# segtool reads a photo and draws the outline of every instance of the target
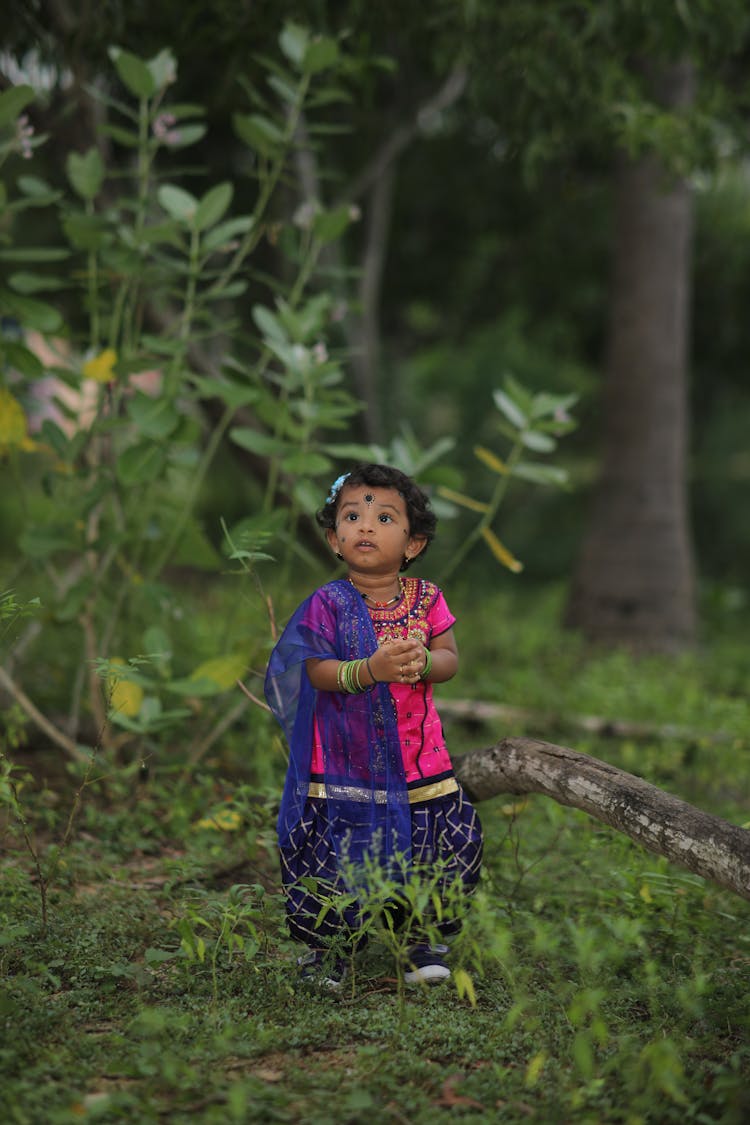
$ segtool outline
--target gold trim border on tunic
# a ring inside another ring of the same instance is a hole
[[[385,790],[371,790],[365,787],[356,786],[336,785],[326,787],[325,783],[311,782],[306,789],[308,797],[316,799],[328,798],[358,801],[369,801],[374,797],[376,803],[386,803],[387,795]],[[408,798],[410,805],[433,799],[458,791],[459,787],[455,777],[449,777],[437,782],[418,787],[408,790]]]

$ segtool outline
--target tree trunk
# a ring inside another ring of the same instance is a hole
[[[380,362],[380,305],[383,273],[387,253],[395,176],[395,164],[389,161],[384,167],[372,186],[366,205],[365,238],[358,298],[360,317],[352,351],[352,362],[356,392],[367,407],[362,420],[367,442],[382,442],[384,437],[378,393],[378,377]]]
[[[703,812],[635,776],[596,759],[567,748],[527,738],[506,738],[490,748],[474,751],[455,759],[456,774],[472,800],[480,801],[505,793],[519,794],[541,793],[564,805],[578,808],[625,834],[648,849],[750,900],[750,832]]]
[[[657,155],[648,155],[634,162],[624,156],[618,161],[612,310],[604,402],[604,449],[601,476],[573,581],[566,622],[597,641],[671,652],[692,642],[695,627],[693,562],[687,502],[687,377],[692,203],[690,187],[685,180],[669,179]],[[674,109],[690,103],[693,74],[688,64],[675,64],[658,74],[658,100]]]

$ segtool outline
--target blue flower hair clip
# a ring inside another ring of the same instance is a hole
[[[328,495],[326,499],[326,504],[334,503],[342,486],[347,478],[349,477],[350,473],[346,472],[338,477],[332,484]]]

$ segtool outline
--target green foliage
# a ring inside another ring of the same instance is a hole
[[[741,1125],[748,1113],[748,1001],[744,981],[750,951],[748,903],[643,852],[626,838],[579,813],[541,798],[498,798],[479,807],[486,839],[484,875],[451,954],[454,984],[402,993],[397,978],[400,935],[387,927],[388,901],[398,893],[414,919],[433,925],[430,882],[399,889],[373,874],[368,948],[357,957],[349,986],[336,998],[300,983],[295,962],[300,948],[285,936],[273,825],[284,763],[267,732],[255,725],[250,755],[248,731],[237,732],[237,758],[212,761],[182,781],[162,756],[144,781],[136,771],[114,770],[89,789],[53,889],[48,933],[39,928],[33,865],[15,826],[3,826],[0,889],[0,1066],[3,1076],[0,1104],[8,1121],[74,1121],[85,1115],[144,1121],[347,1121],[363,1116],[414,1121],[489,1120],[665,1125],[704,1120]],[[737,823],[748,823],[747,700],[727,689],[725,667],[736,653],[708,635],[704,653],[679,662],[591,653],[551,624],[558,593],[521,593],[459,607],[465,676],[489,698],[665,724],[674,720],[674,697],[679,692],[694,742],[672,735],[619,739],[577,735],[573,745],[640,774]],[[70,803],[60,782],[53,793],[30,775],[19,792],[36,837],[60,836]],[[467,745],[463,728],[448,722],[447,735],[454,753]],[[490,636],[481,626],[489,614],[504,624]],[[470,735],[470,746],[498,735],[490,729]],[[721,733],[729,738],[700,741],[698,732]],[[67,779],[71,791],[81,782],[78,768]],[[562,715],[560,740],[571,740]],[[256,769],[266,769],[267,784],[258,783]]]
[[[177,611],[178,595],[164,575],[177,562],[216,570],[218,529],[203,529],[193,515],[218,450],[225,438],[268,463],[268,483],[256,535],[273,534],[293,544],[299,511],[314,507],[312,477],[329,476],[338,450],[333,437],[359,408],[342,384],[341,364],[326,349],[333,299],[309,288],[322,248],[341,235],[353,218],[352,209],[311,200],[307,211],[279,224],[272,208],[289,169],[302,115],[309,123],[343,56],[338,42],[289,23],[279,36],[280,59],[266,59],[267,91],[259,97],[263,111],[234,119],[250,172],[250,186],[223,180],[194,189],[171,157],[199,141],[205,130],[201,105],[181,105],[172,98],[178,64],[167,48],[148,60],[115,46],[109,53],[122,89],[117,96],[99,92],[102,123],[88,150],[69,152],[64,166],[71,193],[58,192],[35,176],[10,173],[0,205],[4,219],[0,255],[26,268],[10,275],[0,297],[4,328],[0,343],[0,448],[15,497],[16,543],[26,569],[25,582],[43,593],[47,613],[44,633],[77,650],[64,690],[72,700],[71,721],[78,726],[81,697],[74,664],[95,661],[106,688],[87,675],[86,709],[97,730],[105,728],[107,691],[116,694],[111,720],[142,740],[171,729],[189,714],[168,695],[200,699],[232,689],[249,665],[264,660],[266,635],[237,627],[226,648],[172,661],[178,647],[170,619]],[[31,206],[57,215],[63,243],[25,247],[17,215]],[[288,259],[285,283],[259,284],[255,258],[270,238]],[[53,413],[30,438],[41,374],[58,379]],[[20,87],[1,96],[0,123],[9,125],[32,96],[29,88]],[[3,157],[31,156],[32,142],[19,130],[4,142]],[[281,527],[274,512],[281,482],[292,500]],[[239,318],[249,305],[256,330],[249,335],[239,330]],[[28,337],[31,329],[48,337],[41,359]],[[105,163],[103,138],[113,141],[115,157]],[[123,150],[133,155],[124,168],[115,163]],[[253,566],[270,557],[253,554]]]
[[[514,477],[533,484],[551,486],[565,486],[568,482],[568,474],[564,468],[526,459],[529,454],[548,454],[556,451],[558,438],[575,427],[568,412],[576,400],[576,395],[553,395],[546,392],[531,393],[510,375],[506,377],[504,388],[493,391],[493,400],[501,416],[496,429],[511,443],[510,452],[504,460],[483,446],[476,446],[474,452],[478,460],[498,477],[488,502],[479,501],[444,487],[439,490],[442,497],[470,510],[480,513],[480,518],[472,532],[465,536],[448,569],[449,574],[455,571],[481,536],[497,561],[514,572],[520,572],[522,565],[499,539],[492,527],[506,493],[510,479]]]

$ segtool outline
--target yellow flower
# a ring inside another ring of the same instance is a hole
[[[19,448],[29,452],[33,450],[38,446],[28,437],[27,421],[22,406],[14,396],[6,389],[0,387],[0,454],[8,453],[12,448]]]
[[[489,527],[482,528],[482,535],[493,554],[498,560],[502,564],[515,573],[520,572],[523,568],[523,564],[513,556],[511,552],[505,547],[494,533]]]
[[[117,354],[112,348],[108,348],[84,363],[82,372],[84,377],[102,383],[108,383],[116,377],[113,368],[117,360]]]
[[[107,684],[111,710],[127,717],[134,717],[139,714],[143,702],[144,692],[141,685],[119,677],[117,671],[118,666],[124,667],[125,663],[122,658],[114,657],[110,661],[110,674],[107,679]]]
[[[233,810],[227,809],[222,809],[214,816],[203,818],[197,822],[196,827],[199,828],[228,831],[235,831],[242,825],[242,819],[239,813]]]
[[[475,456],[489,468],[500,475],[507,475],[509,471],[505,462],[491,451],[481,446],[476,446],[474,449]]]

